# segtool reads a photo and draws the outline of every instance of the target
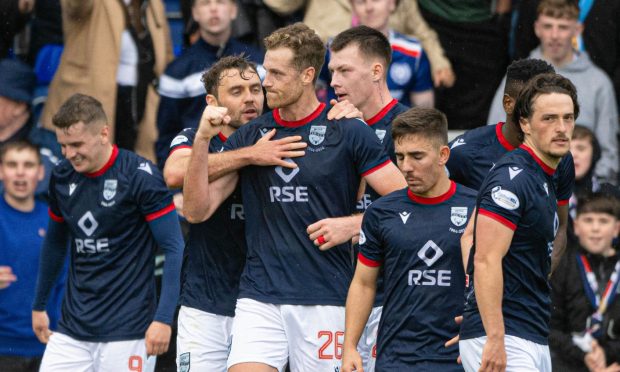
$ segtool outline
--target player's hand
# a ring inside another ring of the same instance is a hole
[[[184,200],[182,192],[178,192],[173,195],[173,203],[174,203],[177,214],[181,217],[185,217],[183,213],[183,205]]]
[[[153,321],[147,330],[145,337],[146,349],[147,355],[160,355],[166,352],[168,349],[171,337],[171,327],[168,325],[157,321]]]
[[[323,219],[315,223],[308,226],[307,231],[309,238],[321,250],[326,250],[349,241],[360,232],[361,218],[354,216],[349,216],[347,217],[329,218]]]
[[[616,362],[613,363],[602,370],[600,371],[603,372],[620,372],[620,364],[619,364]]]
[[[506,371],[507,359],[504,341],[504,337],[494,339],[489,338],[488,337],[483,349],[479,372],[502,372]]]
[[[288,161],[283,159],[304,156],[307,143],[301,142],[302,136],[290,136],[275,140],[272,140],[276,133],[276,129],[272,129],[253,145],[248,150],[252,152],[251,161],[252,165],[267,166],[281,166],[287,168],[296,168],[297,166],[294,162]]]
[[[596,340],[593,340],[591,346],[592,350],[584,356],[584,362],[587,368],[591,371],[600,371],[606,369],[606,361],[604,349],[600,346]]]
[[[49,338],[52,333],[49,328],[49,318],[46,311],[32,311],[32,322],[33,330],[36,336],[41,343],[48,344]]]
[[[227,115],[228,111],[227,107],[221,107],[212,105],[208,105],[203,112],[199,125],[197,133],[197,136],[206,139],[210,139],[220,133],[223,127],[229,123],[231,119],[229,115]]]
[[[362,112],[358,109],[351,103],[347,100],[339,101],[332,99],[329,104],[333,106],[327,114],[327,120],[338,120],[344,118],[358,118],[363,120],[363,116]]]
[[[354,348],[345,348],[343,354],[341,366],[341,372],[351,372],[355,371],[359,372],[363,372],[363,364],[362,359],[358,351]]]
[[[460,338],[458,333],[456,336],[446,342],[444,345],[447,348],[452,346],[458,344]],[[455,323],[458,325],[462,324],[463,317],[462,315],[454,318]],[[460,354],[457,359],[457,363],[461,365],[461,359]]]
[[[449,88],[453,86],[456,79],[455,75],[452,69],[448,67],[440,69],[433,72],[433,81],[436,88],[443,86],[444,87]]]
[[[7,266],[0,266],[0,289],[4,289],[11,285],[11,283],[17,281],[17,277],[13,273],[11,267]]]

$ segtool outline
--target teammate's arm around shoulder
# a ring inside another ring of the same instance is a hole
[[[166,184],[170,189],[177,189],[183,187],[184,178],[188,168],[192,152],[191,148],[181,148],[176,150],[170,154],[165,163],[163,173]]]
[[[407,184],[402,174],[393,162],[389,162],[384,166],[371,173],[364,176],[364,180],[377,192],[381,195],[386,195],[394,191],[407,187]]]
[[[347,297],[345,315],[345,335],[343,348],[342,371],[345,372],[353,372],[351,371],[363,372],[363,364],[361,356],[357,350],[357,346],[371,312],[376,292],[376,284],[379,273],[379,267],[368,266],[360,261],[358,261],[355,272]]]

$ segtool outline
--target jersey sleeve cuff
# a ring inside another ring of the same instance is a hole
[[[147,222],[150,222],[167,214],[175,210],[175,207],[173,203],[170,203],[169,205],[165,207],[158,211],[148,214],[147,214],[145,218]]]
[[[187,149],[191,150],[192,148],[191,146],[187,145],[180,145],[172,148],[171,149],[168,156],[172,155],[175,151],[183,149]]]
[[[363,264],[366,266],[371,267],[380,267],[382,263],[381,261],[378,261],[370,259],[366,257],[360,252],[359,254],[358,252],[358,260]]]
[[[563,206],[568,205],[569,201],[569,199],[566,199],[562,200],[558,200],[557,203],[558,206]]]
[[[479,209],[479,214],[484,215],[495,220],[500,223],[504,225],[512,230],[516,230],[516,225],[504,217],[491,211],[490,211],[483,209]]]
[[[58,223],[62,223],[64,222],[64,218],[61,216],[55,214],[52,210],[48,208],[48,214],[50,218],[54,221]]]
[[[382,168],[392,162],[390,161],[392,160],[388,159],[387,160],[383,162],[378,165],[371,168],[362,173],[361,176],[364,177],[369,175]]]

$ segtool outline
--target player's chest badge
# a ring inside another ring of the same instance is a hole
[[[467,222],[467,214],[468,208],[466,207],[451,207],[451,216],[450,218],[452,223],[457,227],[462,226]]]
[[[106,200],[101,202],[102,206],[108,207],[114,205],[115,201],[110,202],[116,195],[117,191],[118,181],[115,179],[109,179],[104,181],[103,196],[103,198]]]
[[[312,125],[310,129],[309,138],[310,143],[315,146],[317,146],[324,142],[327,127],[323,125]]]

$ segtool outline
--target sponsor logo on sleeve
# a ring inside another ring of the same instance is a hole
[[[184,135],[177,135],[172,141],[170,145],[170,147],[173,147],[178,145],[182,143],[188,142],[188,138]]]
[[[364,230],[360,230],[360,232],[358,244],[361,245],[365,244],[366,242],[366,237],[363,231]]]
[[[515,210],[520,206],[520,202],[518,198],[515,194],[510,191],[502,189],[501,186],[495,186],[491,191],[491,195],[494,202],[499,206],[505,209],[510,210]]]

